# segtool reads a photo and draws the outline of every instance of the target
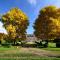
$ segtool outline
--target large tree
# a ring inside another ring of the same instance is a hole
[[[50,6],[46,7],[42,9],[41,10],[39,15],[34,24],[34,29],[35,29],[34,33],[37,38],[41,39],[45,39],[45,40],[49,39],[53,39],[58,38],[60,37],[60,9],[58,9],[54,6]]]
[[[2,21],[4,26],[7,31],[9,40],[14,41],[14,44],[16,40],[20,40],[23,39],[23,41],[26,37],[26,31],[28,24],[29,26],[28,18],[20,9],[16,8],[12,8],[11,10],[2,16]]]

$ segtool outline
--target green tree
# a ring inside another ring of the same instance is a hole
[[[25,38],[26,32],[26,30],[29,24],[28,19],[28,18],[20,9],[16,8],[12,8],[11,10],[2,16],[2,21],[4,26],[7,31],[9,40],[13,41],[15,45],[16,40],[21,40],[23,38],[24,41],[26,37]]]
[[[59,9],[58,9],[54,6],[49,6],[47,7],[46,7],[42,9],[41,10],[39,15],[34,24],[34,29],[35,29],[34,33],[37,38],[41,39],[45,40],[44,39],[48,41],[49,40],[59,38],[60,34],[60,13]]]

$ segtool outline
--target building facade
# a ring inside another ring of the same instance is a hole
[[[37,37],[36,39],[35,35],[31,34],[27,34],[26,37],[26,41],[29,42],[33,42],[37,41]]]

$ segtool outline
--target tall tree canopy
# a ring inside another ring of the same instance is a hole
[[[28,18],[20,9],[16,8],[12,8],[11,10],[2,16],[2,21],[5,28],[6,29],[10,40],[13,40],[20,39],[18,40],[23,39],[23,41],[26,37],[25,38],[26,34],[25,36],[27,27],[29,25]]]
[[[60,36],[60,9],[55,7],[56,6],[49,6],[47,7],[46,7],[42,9],[41,10],[39,15],[34,24],[34,30],[35,28],[34,34],[35,34],[37,38],[44,39],[54,39]]]

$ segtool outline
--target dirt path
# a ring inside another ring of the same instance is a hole
[[[41,56],[50,57],[60,57],[60,54],[57,54],[51,51],[48,51],[36,48],[24,48],[20,49],[24,52],[26,52],[26,51],[31,53],[34,54]]]

